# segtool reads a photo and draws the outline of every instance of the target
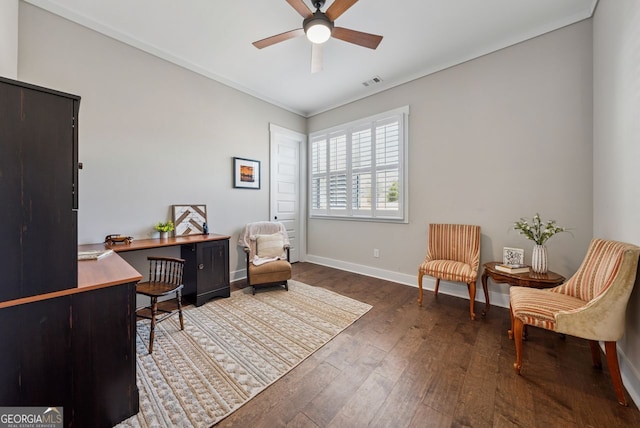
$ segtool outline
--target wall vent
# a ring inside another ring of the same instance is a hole
[[[364,82],[362,82],[363,86],[367,87],[371,86],[376,85],[382,82],[382,79],[378,76],[374,76],[373,78]]]

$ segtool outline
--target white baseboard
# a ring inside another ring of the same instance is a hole
[[[312,255],[307,255],[307,261],[313,263],[343,270],[390,281],[418,288],[417,269],[415,275],[410,275],[363,265]],[[444,281],[440,281],[439,293],[445,294],[466,299],[470,299],[466,287],[461,287],[459,283],[455,283]],[[489,298],[492,306],[497,306],[505,308],[509,308],[509,296],[489,290]],[[425,290],[434,291],[435,287],[435,280],[431,277],[423,277],[423,287]],[[485,303],[484,294],[482,290],[482,286],[479,280],[476,295],[476,302]]]
[[[234,282],[238,280],[245,279],[246,279],[246,269],[241,269],[239,270],[230,272],[230,282]]]
[[[342,270],[412,286],[417,288],[417,270],[415,275],[411,275],[343,261],[307,254],[306,261],[317,264]],[[640,407],[640,377],[624,353],[618,350],[621,375],[626,389],[634,403]],[[469,298],[465,287],[461,287],[460,284],[449,283],[445,281],[440,282],[439,293],[467,299]],[[505,308],[509,308],[509,296],[489,290],[489,298],[492,306],[497,306]],[[433,291],[435,287],[435,280],[430,277],[423,277],[423,289]],[[479,280],[476,295],[476,302],[485,302],[481,283]]]

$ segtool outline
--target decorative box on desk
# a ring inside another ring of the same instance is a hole
[[[213,297],[230,297],[229,260],[229,236],[215,234],[193,235],[159,239],[153,239],[135,240],[130,243],[106,245],[100,245],[100,248],[112,249],[118,253],[122,252],[151,249],[172,246],[181,246],[181,257],[186,260],[183,277],[185,286],[183,290],[183,296],[198,307]]]

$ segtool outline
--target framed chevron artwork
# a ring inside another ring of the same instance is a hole
[[[175,227],[175,236],[185,236],[204,233],[204,226],[207,222],[206,205],[201,205],[193,204],[191,205],[173,205],[173,220]]]

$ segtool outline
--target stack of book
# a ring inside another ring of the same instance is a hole
[[[113,250],[109,249],[110,250],[99,250],[79,251],[78,254],[78,260],[98,260],[108,255],[113,253]]]
[[[498,264],[494,266],[496,270],[502,272],[514,274],[524,273],[528,273],[529,271],[529,266],[522,264]]]

